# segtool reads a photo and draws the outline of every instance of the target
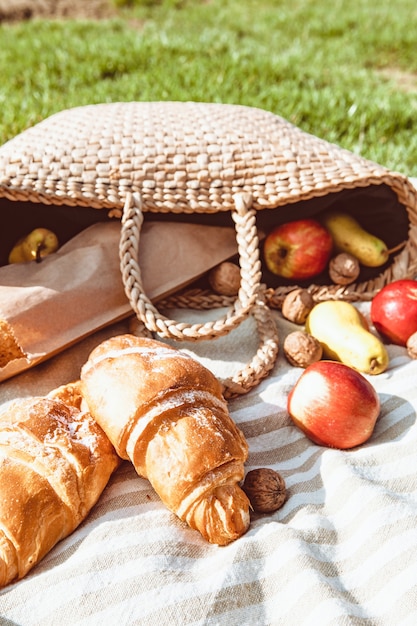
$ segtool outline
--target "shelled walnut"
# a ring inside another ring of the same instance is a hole
[[[248,472],[243,483],[242,488],[246,494],[254,511],[261,513],[270,513],[279,509],[284,503],[287,496],[285,482],[280,473],[270,468],[258,468]]]
[[[298,367],[305,368],[322,358],[323,352],[320,342],[314,337],[305,331],[298,330],[288,334],[284,340],[283,347],[283,351],[286,358],[291,365]]]
[[[330,278],[335,284],[342,285],[347,285],[353,283],[358,277],[360,273],[360,263],[356,257],[348,253],[340,253],[330,260],[328,269]]]
[[[211,287],[216,294],[227,296],[234,296],[238,294],[240,286],[241,279],[239,266],[234,263],[227,261],[225,261],[214,267],[208,274],[208,280]]]
[[[313,297],[307,289],[301,288],[296,288],[288,293],[283,300],[282,309],[282,315],[288,320],[300,325],[304,324],[310,312],[315,304]]]

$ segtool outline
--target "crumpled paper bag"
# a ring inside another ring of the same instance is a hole
[[[0,318],[5,321],[3,348],[6,335],[9,342],[7,352],[16,344],[16,351],[0,369],[0,381],[7,379],[47,359],[101,328],[130,316],[133,312],[125,294],[119,262],[120,223],[111,221],[91,225],[61,247],[55,254],[45,257],[41,263],[14,264],[0,267]],[[149,222],[143,225],[140,242],[139,261],[144,289],[148,297],[154,302],[171,294],[201,276],[211,268],[238,252],[234,228],[170,222]],[[0,338],[0,353],[3,346]]]

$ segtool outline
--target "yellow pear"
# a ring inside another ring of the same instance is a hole
[[[19,239],[13,247],[8,256],[8,261],[10,264],[28,262],[33,260],[39,262],[46,256],[56,251],[59,246],[58,238],[54,232],[46,228],[38,227],[24,237]]]
[[[376,375],[386,370],[389,364],[389,357],[386,349],[381,340],[368,329],[366,321],[353,304],[345,301],[324,301],[315,305],[308,316],[306,322],[306,331],[315,337],[322,346],[324,357],[339,361],[362,373]]]
[[[51,254],[57,250],[59,246],[58,238],[54,232],[46,228],[38,227],[29,233],[22,241],[21,245],[23,253],[27,260],[34,260],[38,262],[47,255]]]
[[[332,236],[335,248],[339,251],[349,253],[356,257],[361,264],[368,267],[378,267],[384,264],[389,258],[389,251],[387,245],[379,238],[365,230],[354,217],[347,213],[336,211],[329,211],[322,216],[321,220]]]

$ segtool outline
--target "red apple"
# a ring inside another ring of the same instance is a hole
[[[333,240],[327,229],[314,219],[302,219],[285,223],[273,229],[267,236],[264,242],[263,254],[267,268],[273,273],[282,277],[297,280],[308,279],[320,273],[327,267],[333,249]]]
[[[410,279],[400,279],[387,284],[374,297],[371,303],[370,315],[372,322],[377,330],[381,335],[395,344],[405,346],[409,337],[417,330],[417,281]]]
[[[346,449],[360,445],[369,439],[373,432],[380,410],[380,402],[378,394],[372,385],[362,374],[345,364],[334,361],[321,360],[306,368],[289,394],[287,407],[290,416],[294,422],[311,440],[319,445],[335,448]]]

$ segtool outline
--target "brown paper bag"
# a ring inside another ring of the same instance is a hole
[[[45,257],[41,263],[16,264],[0,267],[0,318],[7,323],[3,331],[9,337],[0,338],[0,354],[7,338],[10,357],[4,367],[0,367],[0,381],[11,377],[43,361],[99,329],[134,314],[125,294],[119,262],[120,223],[112,221],[91,225],[60,248],[55,254]],[[139,259],[144,287],[153,302],[163,298],[196,279],[213,267],[237,252],[236,236],[233,228],[169,222],[146,222],[142,229]],[[15,345],[16,351],[9,349]]]

